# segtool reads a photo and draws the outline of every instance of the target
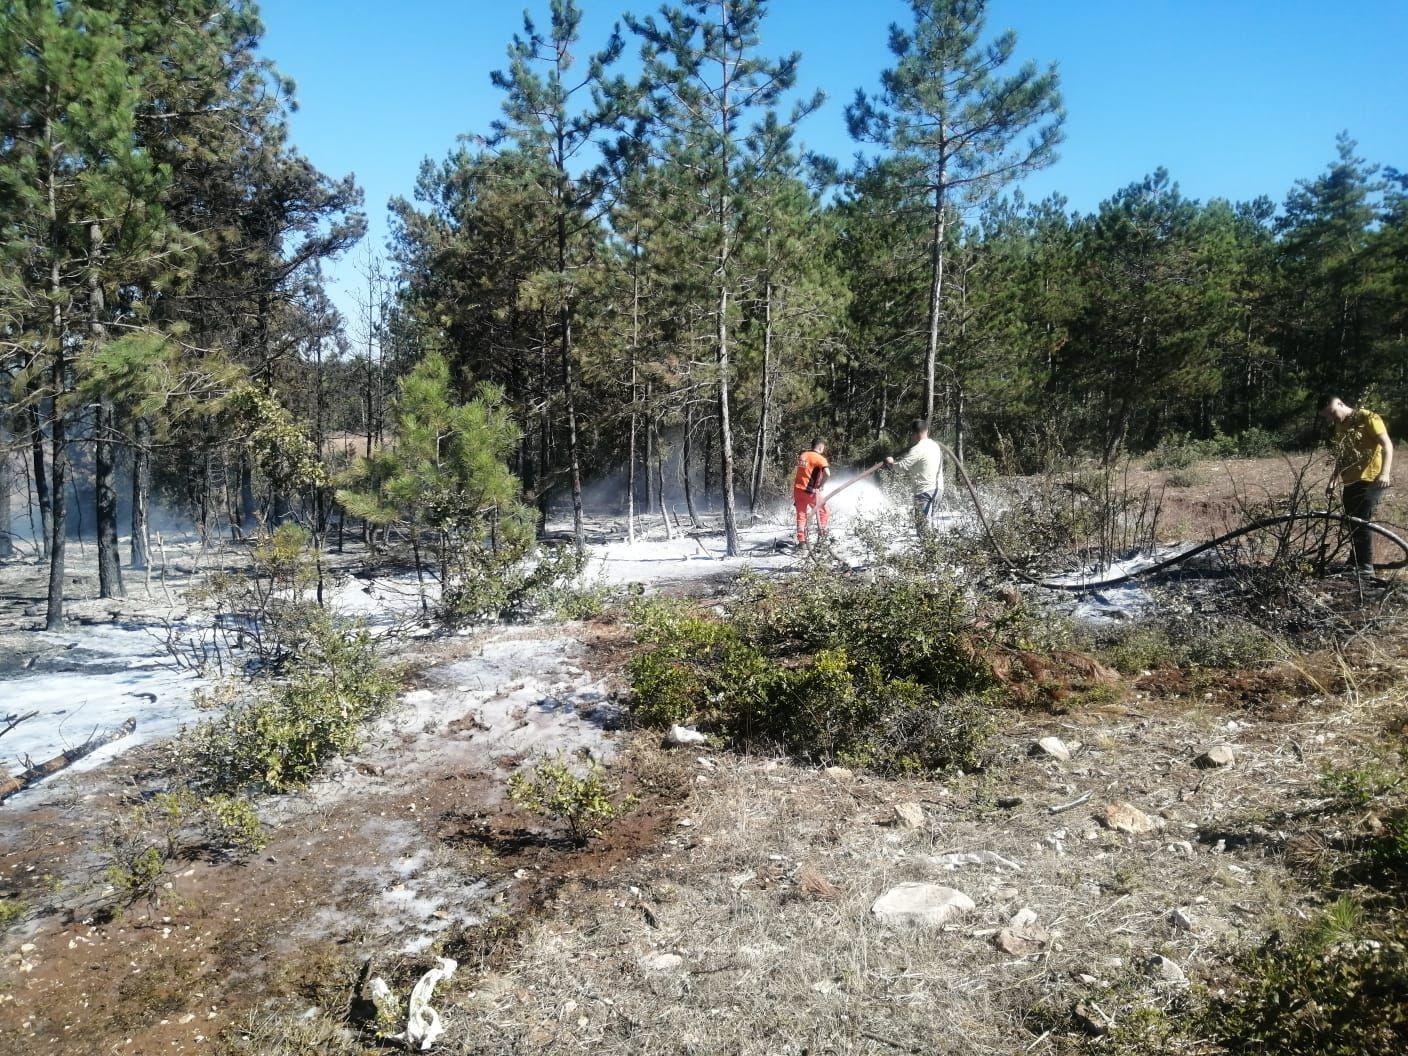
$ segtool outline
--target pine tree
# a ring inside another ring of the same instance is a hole
[[[742,148],[748,117],[769,111],[794,85],[801,55],[794,53],[776,61],[759,56],[760,30],[766,7],[762,0],[691,0],[682,6],[661,8],[660,17],[628,18],[628,25],[642,42],[643,82],[658,155],[675,158],[683,174],[689,174],[707,209],[707,224],[700,233],[714,249],[709,265],[717,414],[726,554],[734,556],[739,550],[735,504],[732,333],[735,317],[735,253],[741,213],[740,186],[745,156]],[[789,122],[794,125],[822,102],[816,95],[794,106]]]
[[[1064,118],[1054,66],[1042,71],[1029,62],[1007,77],[999,72],[1011,62],[1017,36],[1010,29],[986,45],[981,44],[987,0],[910,0],[915,23],[911,31],[892,25],[889,44],[897,64],[882,74],[882,92],[874,98],[859,90],[846,115],[854,138],[881,146],[903,158],[912,193],[926,196],[931,206],[930,262],[925,359],[924,417],[934,419],[941,347],[944,341],[944,280],[953,210],[994,195],[1002,186],[1054,160]],[[950,394],[949,411],[955,443],[961,444],[963,423]],[[945,384],[952,389],[952,363]]]
[[[105,341],[109,317],[106,290],[155,254],[170,234],[159,204],[165,175],[136,143],[136,115],[141,105],[140,86],[130,74],[119,27],[110,15],[78,5],[10,3],[0,16],[0,66],[9,72],[0,82],[0,232],[0,253],[5,254],[7,278],[0,290],[20,328],[31,413],[49,417],[50,582],[45,626],[60,629],[63,618],[70,420],[74,413],[71,395],[87,359]],[[100,533],[104,593],[119,592],[113,535]],[[100,446],[111,441],[109,414],[101,404],[96,425]],[[110,451],[98,461],[105,472],[99,491],[112,489]],[[75,354],[81,339],[86,351]]]
[[[525,13],[523,35],[515,35],[509,50],[509,69],[492,74],[493,83],[505,93],[504,118],[494,124],[495,140],[513,142],[519,151],[542,167],[549,197],[552,238],[551,271],[533,278],[533,296],[555,315],[557,350],[567,422],[568,457],[573,508],[573,535],[579,553],[584,547],[582,479],[574,338],[574,328],[581,305],[580,276],[600,242],[600,221],[607,207],[608,169],[587,155],[617,123],[621,85],[608,85],[606,71],[622,52],[622,37],[614,31],[603,51],[589,57],[584,74],[573,75],[582,12],[573,0],[550,0],[550,27],[541,33]]]
[[[1378,169],[1355,155],[1356,143],[1345,133],[1336,138],[1337,158],[1323,174],[1314,179],[1300,181],[1287,197],[1278,223],[1281,272],[1287,285],[1282,298],[1282,333],[1286,349],[1311,391],[1343,389],[1352,399],[1378,375],[1371,350],[1374,327],[1377,274],[1373,233],[1377,221],[1375,200],[1386,187],[1377,177]]]

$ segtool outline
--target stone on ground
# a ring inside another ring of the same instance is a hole
[[[1217,745],[1208,749],[1195,759],[1195,765],[1201,769],[1211,769],[1229,767],[1236,763],[1236,755],[1232,747],[1227,745]]]
[[[905,882],[895,886],[876,899],[872,906],[872,912],[881,922],[892,925],[938,926],[974,910],[976,905],[967,895],[953,888],[935,884],[919,882]]]
[[[999,950],[1013,956],[1028,956],[1039,952],[1045,948],[1049,941],[1049,935],[1040,929],[1030,928],[1020,930],[1012,928],[1002,928],[993,941]]]
[[[1158,981],[1170,984],[1181,984],[1187,981],[1186,975],[1182,968],[1174,961],[1161,955],[1155,954],[1150,957],[1146,963],[1146,971]]]
[[[893,823],[896,827],[904,829],[919,829],[924,827],[925,821],[925,814],[921,805],[913,802],[902,802],[894,806],[894,812]]]
[[[673,725],[667,734],[665,740],[669,746],[686,746],[706,743],[708,739],[706,735],[694,729],[678,725]]]
[[[1127,802],[1107,804],[1103,812],[1103,821],[1111,829],[1135,835],[1144,835],[1155,831],[1158,827],[1156,822],[1142,811]]]
[[[1060,738],[1053,736],[1045,736],[1035,742],[1032,751],[1034,755],[1044,755],[1063,762],[1070,760],[1070,750]]]

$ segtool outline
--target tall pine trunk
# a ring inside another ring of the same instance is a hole
[[[687,511],[693,527],[700,527],[694,499],[692,478],[693,472],[693,438],[695,429],[693,400],[686,403],[686,415],[681,452],[681,476]],[[661,503],[663,509],[664,501],[664,491],[662,482],[661,493]]]
[[[109,399],[100,397],[96,406],[94,420],[95,468],[95,525],[97,541],[99,596],[106,599],[124,597],[119,550],[115,454],[116,448],[115,412]],[[95,221],[88,224],[89,247],[88,264],[89,329],[94,352],[100,350],[107,340],[105,297],[99,271],[103,249],[102,227]]]
[[[63,619],[67,501],[66,496],[68,461],[65,421],[62,411],[56,409],[52,419],[50,435],[51,447],[51,486],[50,491],[51,513],[49,551],[49,572],[45,630],[58,631],[63,629]],[[62,379],[67,371],[63,351],[57,351],[53,368],[55,379]],[[62,385],[62,381],[55,381],[56,394]],[[55,316],[60,316],[60,309],[55,307]]]
[[[650,428],[654,438],[655,461],[654,466],[655,474],[655,489],[658,503],[658,507],[664,527],[667,540],[672,540],[674,536],[674,530],[666,509],[665,499],[663,454],[659,436],[658,421],[653,421]]]
[[[104,399],[99,402],[95,415],[95,501],[99,586],[99,597],[104,598],[119,598],[125,595],[119,556],[118,519],[114,434],[115,416],[111,403]]]
[[[63,629],[66,525],[66,492],[68,463],[64,399],[67,377],[62,290],[61,262],[64,233],[60,228],[57,206],[57,176],[52,122],[46,122],[45,136],[47,149],[47,216],[50,227],[50,251],[48,289],[51,304],[50,339],[52,347],[51,375],[52,407],[50,432],[51,452],[51,514],[48,584],[45,627],[51,632]]]
[[[131,567],[135,570],[145,571],[150,566],[149,505],[151,470],[151,452],[150,447],[152,432],[150,422],[144,418],[137,418],[134,424],[134,434],[131,505],[131,536],[130,547]]]
[[[772,301],[773,297],[773,286],[769,278],[765,282],[763,359],[762,368],[762,403],[756,437],[750,485],[750,514],[756,515],[764,481],[764,470],[770,443],[771,409],[773,394],[772,373],[773,325]]]
[[[583,518],[584,511],[574,373],[572,361],[572,307],[564,289],[558,314],[561,367],[567,414],[568,441],[572,499],[574,544],[579,554],[585,551]],[[556,184],[557,192],[556,240],[558,276],[565,282],[568,268],[567,195],[567,174],[564,167],[566,150],[563,130],[559,125],[556,141],[558,171]]]
[[[944,182],[946,178],[946,166],[941,158],[938,179],[934,193],[934,216],[928,328],[925,369],[926,373],[925,417],[933,426],[936,400],[938,351],[940,339],[945,258],[946,206],[944,195]]]
[[[720,63],[722,76],[720,91],[721,135],[721,162],[720,173],[717,317],[718,404],[724,527],[726,556],[737,556],[739,548],[735,508],[734,477],[734,457],[730,392],[731,372],[728,318],[729,306],[729,270],[731,261],[730,214],[732,206],[730,187],[732,158],[731,153],[730,67],[726,60]],[[722,5],[721,18],[728,18],[728,5]]]
[[[52,527],[52,506],[50,497],[41,414],[40,400],[37,381],[34,387],[34,403],[28,409],[27,416],[33,471],[35,502],[40,511],[41,547],[43,560],[49,560],[50,554]]]
[[[632,323],[629,370],[630,405],[627,498],[627,534],[629,543],[635,543],[635,516],[637,497],[637,437],[639,414],[639,401],[637,359],[639,354],[639,337],[640,333],[639,316],[640,289],[639,274],[639,224],[637,223],[632,248]]]
[[[13,521],[11,509],[14,475],[8,443],[10,436],[7,413],[0,410],[0,559],[10,558],[13,553]]]

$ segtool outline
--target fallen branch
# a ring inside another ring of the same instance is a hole
[[[1083,804],[1092,798],[1093,792],[1087,792],[1076,799],[1064,804],[1049,806],[1048,809],[1049,813],[1053,815],[1063,813],[1073,809]]]
[[[0,719],[0,724],[3,724],[3,729],[0,729],[0,738],[8,733],[22,722],[34,717],[37,713],[35,710],[25,714],[9,714]]]
[[[104,734],[96,734],[81,744],[65,751],[41,764],[31,765],[21,773],[0,782],[0,803],[93,753],[97,749],[131,734],[136,728],[136,718],[129,718],[119,726]]]

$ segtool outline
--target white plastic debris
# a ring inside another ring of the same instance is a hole
[[[929,858],[930,863],[952,871],[964,865],[990,865],[1019,872],[1022,868],[1020,864],[992,851],[983,850],[972,852],[951,852]]]
[[[406,1030],[387,1039],[401,1044],[410,1051],[429,1052],[444,1030],[440,1016],[429,1004],[437,984],[451,977],[457,969],[457,962],[451,958],[436,958],[436,967],[426,972],[415,985],[410,994]],[[377,977],[370,980],[369,987],[372,1000],[382,1017],[393,1021],[399,1017],[400,1005],[383,979]]]
[[[665,739],[667,744],[674,746],[686,746],[707,743],[708,736],[694,729],[678,725],[672,726]]]

